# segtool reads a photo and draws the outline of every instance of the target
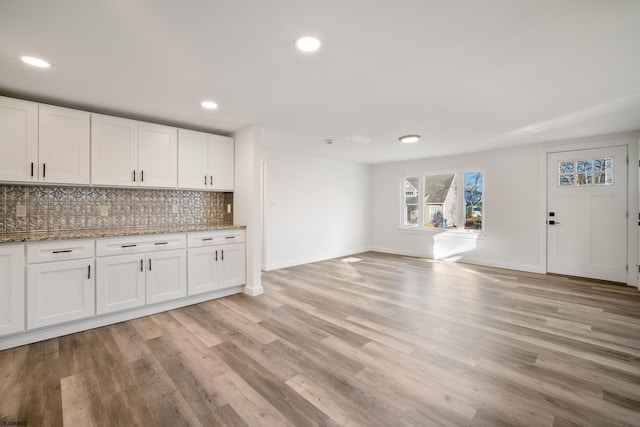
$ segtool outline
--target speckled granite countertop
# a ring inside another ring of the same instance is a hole
[[[0,234],[0,244],[4,243],[27,242],[55,240],[80,239],[111,237],[140,235],[205,231],[209,231],[231,229],[246,229],[245,225],[221,225],[219,226],[184,226],[162,227],[132,227],[101,229],[56,230],[56,231],[21,232]]]

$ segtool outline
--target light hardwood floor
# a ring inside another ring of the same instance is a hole
[[[533,274],[368,252],[347,261],[338,259],[264,273],[265,294],[255,298],[239,295],[0,352],[0,424],[25,421],[27,426],[317,426],[460,426],[473,425],[584,426],[640,425],[640,292],[624,285]]]

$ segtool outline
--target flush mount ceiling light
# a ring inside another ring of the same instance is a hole
[[[417,142],[418,141],[422,138],[421,137],[420,135],[406,135],[399,137],[399,141],[402,143],[408,144]]]
[[[218,108],[218,104],[212,101],[203,101],[202,103],[201,101],[201,106],[206,109],[216,109]]]
[[[303,52],[313,52],[319,49],[321,44],[319,40],[314,37],[306,36],[297,39],[295,43],[297,49]]]
[[[21,56],[21,60],[26,63],[33,66],[41,68],[49,68],[50,64],[46,61],[38,58],[27,56]]]

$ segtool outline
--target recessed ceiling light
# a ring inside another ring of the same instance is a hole
[[[418,141],[422,138],[421,137],[420,135],[406,135],[399,137],[399,141],[402,143],[408,144],[417,142]]]
[[[28,64],[36,67],[45,68],[49,68],[50,64],[46,61],[38,58],[27,56],[22,56],[20,59],[24,62]]]
[[[218,104],[212,101],[204,101],[200,103],[202,107],[208,109],[214,109],[218,108]]]
[[[319,49],[321,44],[319,40],[314,37],[306,36],[297,39],[295,44],[297,48],[301,51],[306,52],[313,52]]]

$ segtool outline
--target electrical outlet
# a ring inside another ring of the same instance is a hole
[[[16,208],[16,217],[26,217],[26,205],[17,205]]]
[[[178,204],[173,204],[172,207],[172,214],[178,214],[180,213],[180,209]]]
[[[227,213],[230,214],[231,212],[231,204],[227,204]]]
[[[107,206],[100,206],[100,215],[104,217],[105,217],[109,215],[109,207]]]

